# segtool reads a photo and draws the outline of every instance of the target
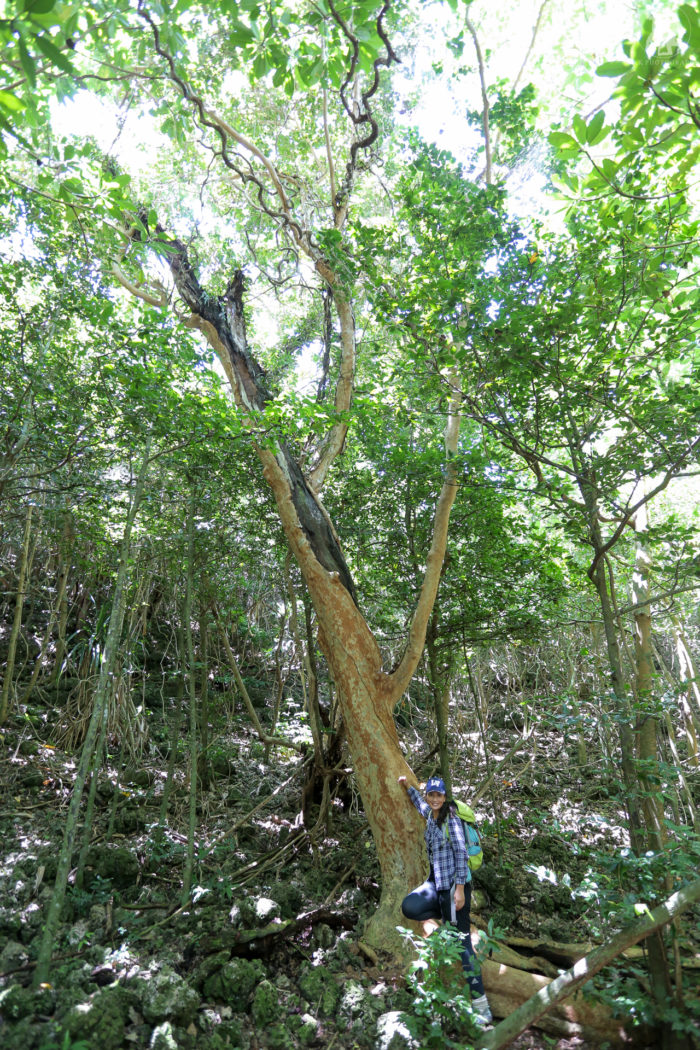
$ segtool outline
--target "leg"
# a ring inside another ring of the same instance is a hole
[[[473,999],[484,996],[484,988],[481,976],[475,973],[473,961],[475,954],[471,940],[470,927],[470,910],[471,884],[467,883],[464,888],[465,898],[465,903],[462,909],[457,910],[453,918],[453,911],[454,902],[450,891],[439,891],[438,896],[441,913],[443,920],[456,926],[462,936],[463,953],[462,958],[462,964]]]
[[[432,880],[428,879],[403,899],[402,906],[402,912],[405,918],[420,922],[428,920],[439,920],[441,916],[441,911],[435,884]]]

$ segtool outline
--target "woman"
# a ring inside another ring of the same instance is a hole
[[[427,880],[405,897],[402,903],[402,912],[407,919],[418,921],[441,919],[456,926],[462,935],[463,952],[462,963],[471,992],[473,1007],[481,1023],[488,1024],[493,1020],[481,977],[473,972],[474,949],[471,942],[470,920],[471,876],[462,822],[451,804],[447,802],[444,781],[437,777],[430,778],[426,785],[424,799],[415,787],[409,786],[404,775],[397,780],[406,790],[415,807],[427,821],[424,836],[430,863],[430,872]]]

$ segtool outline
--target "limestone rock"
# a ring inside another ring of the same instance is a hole
[[[399,1011],[390,1011],[380,1016],[377,1021],[377,1031],[376,1050],[418,1050],[418,1044],[409,1031],[406,1021],[406,1015]]]
[[[125,1026],[124,1005],[118,989],[106,988],[97,992],[87,1000],[73,1006],[65,1017],[64,1024],[75,1041],[83,1040],[91,1046],[98,1047],[102,1050],[121,1050]]]
[[[163,970],[147,979],[139,982],[139,995],[143,1016],[147,1022],[154,1024],[164,1021],[173,1021],[178,1024],[185,1026],[194,1018],[200,1002],[200,996],[181,976],[168,970]]]
[[[89,851],[87,861],[90,866],[95,868],[97,875],[106,880],[110,880],[116,888],[125,888],[136,882],[140,869],[138,858],[129,850],[124,847],[107,844],[93,847]]]
[[[28,962],[29,954],[26,947],[13,940],[8,940],[0,953],[0,972],[5,973],[21,967]]]
[[[170,1022],[165,1021],[154,1028],[149,1044],[149,1050],[178,1050],[178,1045],[175,1039]]]
[[[331,1015],[335,1012],[340,996],[340,990],[334,977],[326,968],[319,966],[308,970],[299,978],[299,987],[306,999],[322,1014]]]
[[[256,1025],[263,1027],[278,1019],[280,1008],[280,999],[278,989],[268,980],[263,980],[258,985],[255,991],[252,1008],[252,1012]]]
[[[207,978],[204,984],[204,994],[213,1000],[228,1003],[235,1012],[243,1012],[246,1008],[248,999],[255,986],[266,976],[262,964],[257,960],[248,960],[241,958],[235,958]]]

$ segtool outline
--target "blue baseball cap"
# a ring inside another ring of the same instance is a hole
[[[443,794],[446,794],[445,782],[439,777],[431,777],[426,784],[425,793],[436,792]]]

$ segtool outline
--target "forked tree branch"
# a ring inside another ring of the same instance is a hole
[[[253,185],[256,190],[258,207],[271,218],[282,224],[289,230],[293,240],[305,253],[311,254],[310,236],[293,216],[290,203],[284,190],[280,174],[271,159],[252,142],[236,130],[213,110],[206,106],[203,100],[177,72],[173,56],[162,44],[158,27],[146,9],[143,0],[139,0],[138,11],[141,18],[149,24],[153,35],[155,50],[166,62],[169,70],[168,77],[176,86],[185,100],[191,103],[196,111],[200,124],[216,132],[221,142],[219,153],[226,167],[237,175],[244,183]],[[254,172],[250,163],[247,170],[234,162],[228,151],[228,140],[233,141],[263,165],[280,203],[281,210],[277,210],[266,204],[265,197],[269,190]]]

